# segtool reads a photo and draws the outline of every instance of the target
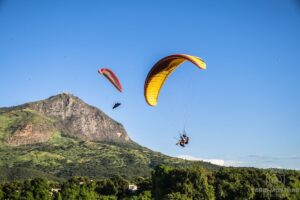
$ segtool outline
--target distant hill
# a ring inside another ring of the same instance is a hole
[[[164,164],[173,166],[194,165],[200,165],[206,168],[213,169],[219,168],[219,166],[204,162],[193,162],[167,156],[141,146],[130,139],[123,125],[112,119],[99,109],[87,104],[77,97],[70,94],[62,93],[44,100],[7,108],[0,108],[0,180],[16,180],[44,176],[54,179],[63,179],[75,176],[86,176],[92,178],[111,177],[109,176],[120,175],[128,177],[139,176],[148,176],[153,168],[159,164]]]

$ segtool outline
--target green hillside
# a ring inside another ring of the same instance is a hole
[[[173,166],[194,165],[202,165],[208,168],[217,168],[214,165],[202,162],[187,162],[183,160],[166,156],[160,153],[154,152],[148,149],[133,143],[129,144],[97,142],[86,142],[64,137],[60,133],[56,133],[52,140],[44,144],[29,145],[16,147],[1,146],[0,151],[0,163],[2,174],[6,174],[5,170],[10,171],[17,168],[18,170],[26,169],[27,171],[22,178],[34,177],[34,173],[48,174],[50,177],[69,178],[73,176],[85,176],[93,178],[110,177],[114,175],[121,175],[126,177],[141,176],[146,176],[150,175],[150,170],[159,164],[165,164]],[[18,177],[0,177],[6,179],[18,179]]]
[[[135,176],[149,176],[152,169],[159,164],[164,164],[172,166],[197,165],[212,169],[218,168],[217,166],[204,162],[192,162],[170,157],[157,152],[152,151],[133,142],[121,143],[123,142],[99,142],[85,141],[67,136],[54,126],[55,120],[44,116],[30,109],[16,108],[0,109],[0,136],[1,140],[0,147],[0,160],[1,180],[16,180],[43,176],[52,179],[62,179],[69,178],[73,176],[86,176],[92,178],[110,177],[116,175],[120,175],[129,178]],[[53,133],[48,141],[43,143],[12,146],[6,143],[7,139],[15,132],[27,124],[46,124]]]
[[[5,139],[15,132],[17,130],[29,123],[36,124],[43,124],[51,126],[54,121],[53,119],[44,116],[33,110],[29,109],[25,109],[18,107],[14,108],[0,108],[0,142],[3,143]]]

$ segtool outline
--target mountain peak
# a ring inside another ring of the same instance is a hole
[[[64,92],[59,94],[58,94],[50,97],[44,100],[41,101],[49,101],[49,102],[54,100],[63,101],[69,102],[70,101],[76,102],[77,101],[81,103],[86,103],[78,97],[71,93]]]
[[[56,95],[50,97],[47,99],[58,98],[69,98],[80,99],[78,97],[71,93],[67,92],[63,92],[61,93],[60,93]]]
[[[99,109],[89,105],[79,98],[72,94],[68,93],[62,93],[40,101],[23,104],[23,105],[11,108],[10,111],[17,109],[21,112],[28,112],[28,110],[35,111],[29,115],[33,115],[36,113],[44,119],[50,119],[45,125],[45,120],[36,124],[30,122],[29,124],[21,119],[20,122],[22,125],[17,131],[12,133],[12,136],[18,136],[18,141],[16,142],[13,137],[10,137],[8,141],[12,144],[22,144],[22,141],[26,141],[26,145],[32,141],[27,139],[37,134],[34,130],[37,130],[42,139],[37,141],[32,139],[33,143],[44,142],[50,139],[51,135],[49,131],[45,132],[46,138],[42,138],[43,130],[52,130],[55,126],[55,131],[71,137],[87,141],[112,141],[129,142],[131,141],[122,124],[112,119]],[[45,127],[42,129],[36,129],[37,125],[39,127]],[[51,128],[46,128],[47,124],[50,124]],[[23,135],[24,139],[20,139],[19,135]]]

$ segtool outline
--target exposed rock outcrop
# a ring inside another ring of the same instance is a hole
[[[40,143],[47,142],[51,137],[53,133],[53,128],[47,124],[35,124],[29,123],[15,131],[12,135],[7,138],[6,143],[11,146],[17,146],[21,145],[30,144]]]
[[[97,108],[91,106],[87,104],[77,97],[71,94],[64,93],[54,96],[42,101],[27,104],[26,107],[36,111],[45,115],[48,117],[54,117],[57,121],[58,126],[63,130],[64,134],[85,140],[92,141],[113,141],[117,140],[126,142],[130,140],[122,124],[119,123],[112,119],[103,112]]]
[[[8,128],[12,129],[11,134],[6,139],[6,144],[16,146],[16,145],[40,143],[48,141],[56,130],[63,134],[74,138],[78,138],[87,141],[108,141],[129,142],[131,141],[122,124],[119,123],[112,119],[99,109],[89,105],[77,97],[71,94],[63,93],[44,100],[25,104],[7,109],[2,114],[6,112],[12,112],[16,110],[21,113],[25,112],[32,111],[31,115],[36,115],[48,120],[47,123],[35,122],[28,120],[22,120],[22,117],[19,117],[20,124],[16,123],[17,128],[13,129],[9,127]]]

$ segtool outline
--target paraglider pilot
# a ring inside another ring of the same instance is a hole
[[[189,142],[189,138],[186,134],[184,130],[183,134],[180,134],[180,140],[175,144],[178,145],[178,143],[181,147],[185,147],[185,144],[186,146]]]
[[[118,102],[116,103],[115,103],[112,109],[114,109],[120,106],[122,104]]]

